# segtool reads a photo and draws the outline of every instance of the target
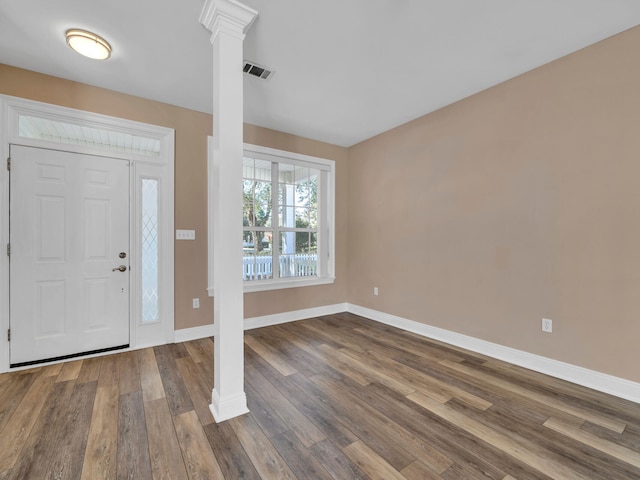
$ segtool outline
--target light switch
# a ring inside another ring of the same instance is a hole
[[[176,240],[195,240],[195,230],[176,230]]]

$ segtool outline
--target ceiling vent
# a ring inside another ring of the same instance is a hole
[[[245,74],[257,77],[262,79],[267,80],[273,75],[274,71],[267,68],[251,62],[245,60],[244,62],[243,71]]]

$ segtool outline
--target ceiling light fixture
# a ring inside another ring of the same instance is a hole
[[[111,51],[112,49],[109,43],[101,37],[91,32],[80,29],[69,29],[66,33],[66,40],[68,45],[75,51],[80,54],[93,59],[104,60],[108,59],[111,55]]]

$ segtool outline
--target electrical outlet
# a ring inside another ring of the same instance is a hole
[[[542,331],[548,333],[552,333],[552,319],[542,318]]]
[[[193,298],[192,302],[193,308],[194,309],[198,309],[200,307],[199,298]]]
[[[374,296],[378,296],[379,294],[379,292],[378,287],[374,287],[373,290],[373,292]]]

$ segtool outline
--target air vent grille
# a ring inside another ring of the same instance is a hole
[[[273,75],[274,71],[263,66],[257,64],[253,62],[245,61],[244,62],[243,72],[248,75],[254,76],[262,79],[267,80]]]

